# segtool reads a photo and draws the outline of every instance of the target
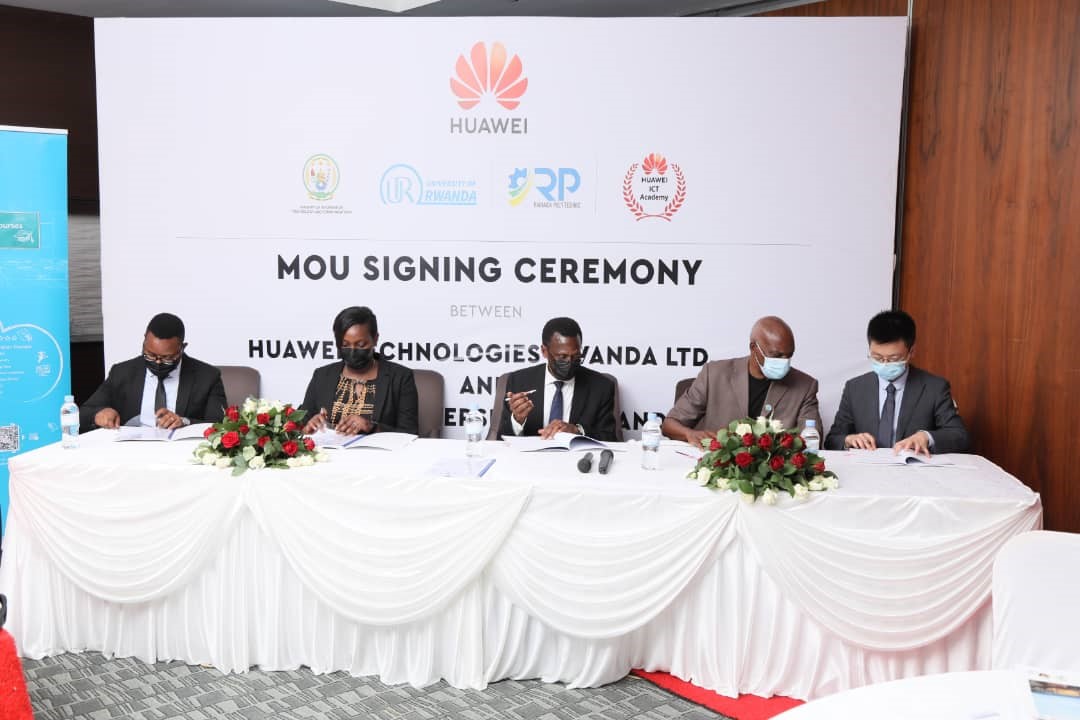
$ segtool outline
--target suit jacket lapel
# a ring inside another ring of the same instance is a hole
[[[902,440],[912,434],[907,427],[914,409],[918,403],[925,387],[922,377],[916,368],[909,368],[896,427],[896,441]]]
[[[765,402],[762,409],[764,415],[764,405],[771,405],[773,408],[773,414],[777,416],[781,415],[780,409],[783,399],[789,388],[788,383],[783,380],[772,382],[766,395]]]
[[[182,417],[188,417],[187,409],[193,377],[194,369],[193,365],[185,355],[181,365],[178,381],[177,397],[175,407],[176,414]]]
[[[747,416],[749,401],[749,383],[747,367],[749,360],[749,356],[735,360],[735,367],[730,376],[731,390],[731,397],[733,397],[737,406],[736,411],[732,417],[735,418],[742,418]]]
[[[544,410],[546,390],[545,381],[545,365],[539,365],[531,375],[532,379],[531,388],[524,388],[525,390],[535,388],[536,392],[533,396],[533,408],[526,420],[524,434],[529,435],[535,434],[547,424],[544,415]]]
[[[574,382],[574,393],[569,418],[571,423],[579,423],[588,400],[589,390],[589,384],[585,376],[579,371]]]

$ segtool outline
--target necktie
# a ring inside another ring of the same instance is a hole
[[[167,401],[163,377],[157,377],[157,386],[155,394],[155,402],[154,406],[155,412],[160,409],[167,407]]]
[[[548,424],[554,420],[563,420],[563,397],[562,390],[564,383],[563,381],[554,381],[555,388],[549,413]]]
[[[891,448],[894,444],[894,430],[895,400],[896,386],[890,382],[886,389],[887,395],[880,417],[876,441],[878,448]]]

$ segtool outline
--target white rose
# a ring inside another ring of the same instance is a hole
[[[315,462],[327,462],[330,458],[328,454],[320,451],[315,454]]]
[[[711,478],[711,469],[704,467],[697,471],[696,478],[697,482],[702,486],[706,486],[709,482]]]
[[[717,489],[722,490],[729,490],[731,486],[728,478],[721,477],[716,480],[717,485]]]
[[[780,432],[784,430],[784,425],[780,420],[774,419],[769,422],[772,432]]]
[[[215,461],[214,466],[221,469],[227,468],[231,466],[232,462],[231,458],[225,457],[220,457]]]
[[[291,457],[286,459],[286,463],[287,467],[291,468],[295,468],[299,466],[299,459],[295,457]]]
[[[815,476],[809,483],[809,490],[814,491],[820,491],[824,490],[824,485],[822,481],[823,480],[822,476]]]
[[[758,435],[762,434],[768,430],[769,421],[763,417],[758,417],[753,424],[753,432]]]
[[[216,453],[210,452],[206,452],[201,456],[201,460],[202,464],[207,466],[214,465],[219,457]]]
[[[265,460],[263,456],[256,456],[249,459],[247,464],[250,469],[255,470],[265,468],[266,464]]]
[[[315,462],[314,458],[310,455],[304,455],[299,458],[301,466],[312,466]]]
[[[750,493],[740,492],[741,499],[748,504],[751,504],[755,502],[755,498],[754,494]]]
[[[834,477],[825,476],[822,481],[824,488],[828,490],[836,490],[839,486],[838,479]]]
[[[248,397],[244,402],[242,406],[242,411],[246,413],[251,413],[255,411],[257,407],[257,403],[254,398]]]
[[[765,505],[775,505],[778,500],[778,494],[773,488],[768,488],[762,493],[761,498]]]
[[[741,423],[736,426],[735,433],[740,436],[740,437],[748,433],[752,433],[753,431],[750,425],[746,423]]]
[[[270,404],[269,404],[264,401],[257,405],[256,412],[258,414],[266,414],[270,412],[271,408]]]
[[[271,405],[272,405],[273,409],[280,412],[284,410],[284,404],[280,401],[273,401]]]
[[[809,490],[805,485],[801,484],[794,484],[794,496],[796,499],[806,501],[809,497]]]

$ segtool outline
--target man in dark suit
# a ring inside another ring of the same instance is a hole
[[[138,424],[172,429],[193,423],[221,421],[227,401],[220,372],[217,368],[186,355],[185,330],[182,320],[174,315],[162,312],[151,319],[145,332],[141,355],[113,366],[104,382],[80,408],[80,421],[84,431],[97,427],[116,428],[123,424]]]
[[[729,425],[731,421],[747,417],[769,416],[796,432],[800,431],[807,420],[813,420],[821,428],[817,396],[818,382],[811,376],[790,366],[790,362],[795,350],[795,339],[791,327],[779,317],[769,316],[758,319],[750,331],[749,356],[709,362],[702,369],[688,390],[680,397],[663,422],[662,430],[665,435],[699,446],[702,439]]]
[[[607,441],[616,441],[614,410],[615,384],[602,374],[581,366],[582,358],[581,348],[582,332],[577,322],[571,318],[559,317],[548,321],[543,328],[541,354],[547,362],[510,373],[506,383],[508,411],[502,414],[500,435],[538,435],[548,439],[559,432],[569,432]]]
[[[952,398],[948,381],[911,365],[915,347],[916,329],[914,320],[904,311],[885,311],[871,318],[867,332],[872,371],[848,381],[844,388],[838,411],[825,441],[825,448],[836,450],[848,448],[908,450],[928,455],[931,451],[939,453],[964,452],[969,446],[968,433]]]

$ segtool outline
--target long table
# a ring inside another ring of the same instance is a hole
[[[26,658],[93,649],[109,655],[210,664],[224,671],[293,669],[303,664],[320,673],[338,670],[421,687],[442,679],[459,688],[479,688],[502,678],[540,678],[584,687],[611,683],[632,669],[663,670],[717,692],[812,698],[867,684],[921,674],[989,669],[991,567],[998,548],[1013,535],[1042,526],[1040,496],[982,457],[954,456],[963,468],[878,467],[855,464],[848,453],[826,453],[841,489],[768,506],[699,487],[684,476],[694,462],[673,446],[661,448],[662,471],[640,470],[640,445],[626,444],[608,475],[576,471],[577,453],[521,453],[492,442],[484,450],[496,462],[481,479],[436,478],[430,471],[437,459],[464,457],[462,440],[418,440],[400,451],[337,450],[328,463],[299,469],[250,471],[240,476],[189,462],[193,442],[112,442],[109,430],[83,435],[79,450],[48,446],[10,459],[11,507],[5,536],[0,588],[9,598],[8,627]]]

